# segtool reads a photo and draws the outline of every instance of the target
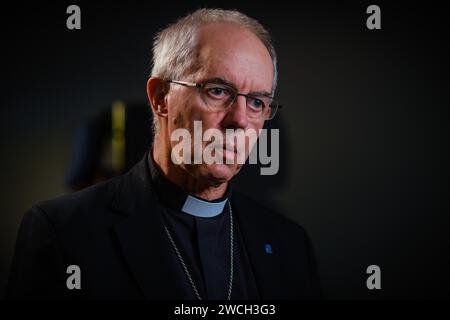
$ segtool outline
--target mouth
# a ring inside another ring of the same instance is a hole
[[[213,142],[212,144],[208,146],[208,148],[212,148],[218,156],[222,158],[223,160],[227,159],[227,163],[234,163],[240,159],[239,156],[243,151],[239,151],[238,145],[232,143],[228,143],[224,142],[219,144],[217,144]],[[233,162],[228,162],[231,161]]]
[[[223,144],[223,149],[229,152],[231,152],[237,154],[237,148],[233,145],[229,144],[225,144],[224,146]]]
[[[223,155],[225,158],[229,158],[234,159],[237,155],[237,150],[235,146],[227,144],[224,144],[220,150],[222,151]]]

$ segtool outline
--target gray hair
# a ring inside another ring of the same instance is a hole
[[[236,24],[247,29],[256,35],[266,47],[272,59],[274,74],[272,86],[272,94],[274,94],[277,83],[277,56],[268,31],[259,22],[236,10],[210,9],[202,8],[184,17],[157,33],[154,39],[153,50],[153,66],[151,76],[166,79],[180,79],[196,68],[196,56],[194,53],[197,43],[197,33],[202,26],[209,23],[222,22]],[[154,133],[157,128],[157,117],[154,117]]]

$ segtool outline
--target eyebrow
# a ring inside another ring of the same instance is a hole
[[[235,90],[238,91],[235,85],[231,82],[222,77],[216,77],[208,79],[207,79],[201,82],[204,83],[214,83],[226,85],[231,87]],[[272,98],[272,94],[266,91],[255,91],[253,92],[246,93],[249,95],[259,95],[266,96]]]

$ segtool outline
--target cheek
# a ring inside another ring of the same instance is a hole
[[[264,127],[263,126],[264,123],[260,124],[257,124],[253,126],[251,126],[248,130],[256,133],[256,140],[252,141],[250,141],[250,138],[246,138],[246,142],[245,140],[246,146],[246,156],[248,157],[250,151],[255,145],[259,139],[260,130]]]
[[[168,121],[169,131],[172,132],[178,128],[184,128],[192,132],[194,128],[194,121],[201,121],[202,131],[212,128],[221,129],[221,123],[225,115],[224,113],[218,112],[211,112],[199,101],[196,95],[183,92],[177,92],[168,98],[167,102],[169,107],[168,112]]]
[[[199,121],[201,121],[203,133],[206,130],[211,128],[220,129],[220,124],[223,117],[224,116],[219,113],[213,113],[203,109],[204,108],[193,108],[192,110],[191,117],[192,125],[194,120]]]
[[[259,138],[260,129],[261,130],[263,128],[264,124],[264,122],[256,124],[255,125],[251,127],[254,131],[255,130]]]
[[[167,102],[168,108],[168,113],[167,115],[169,131],[171,132],[178,128],[187,128],[188,121],[189,107],[188,101],[185,96],[182,95],[181,92],[178,92],[173,95],[169,97]]]
[[[224,113],[216,112],[212,112],[205,107],[202,103],[194,99],[189,106],[186,106],[186,110],[185,117],[188,122],[186,125],[192,130],[194,130],[194,121],[200,121],[202,130],[203,133],[208,129],[212,128],[221,130],[221,122],[224,116]]]
[[[170,118],[169,129],[171,133],[175,130],[179,128],[184,128],[184,126],[182,125],[184,121],[182,115],[183,114],[177,113],[179,114],[171,115]]]

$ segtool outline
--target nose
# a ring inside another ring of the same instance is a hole
[[[223,125],[225,128],[236,129],[244,129],[247,127],[248,123],[246,97],[242,96],[237,96],[233,104],[229,107],[223,120]]]

